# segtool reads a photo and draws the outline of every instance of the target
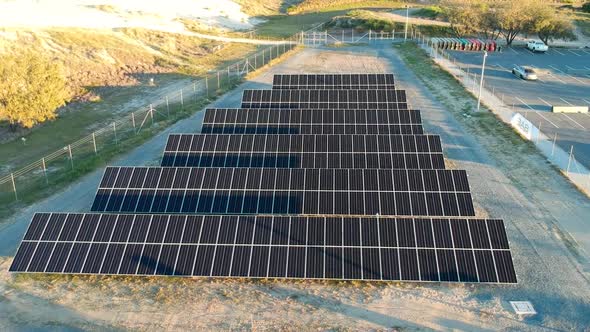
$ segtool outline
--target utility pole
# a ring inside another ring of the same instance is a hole
[[[484,73],[485,69],[486,59],[488,55],[487,51],[484,51],[484,55],[483,59],[481,75],[480,80],[479,92],[478,96],[477,111],[481,110],[480,109],[481,99],[484,76]]]
[[[407,36],[409,20],[409,5],[406,5],[406,20],[405,24],[404,41],[408,40],[407,39]]]

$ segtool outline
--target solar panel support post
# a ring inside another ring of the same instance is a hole
[[[15,197],[15,198],[18,202],[18,196],[15,183],[14,175],[15,174],[11,173],[11,179],[14,193]]]
[[[95,132],[92,133],[93,146],[95,154],[97,154],[97,148],[96,143]]]
[[[48,184],[48,180],[46,168],[45,158],[43,157],[41,161],[42,161],[42,167],[44,175],[46,182],[46,184]]]

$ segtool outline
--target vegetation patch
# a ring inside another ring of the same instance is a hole
[[[296,14],[312,12],[312,11],[317,12],[334,11],[363,8],[401,8],[405,5],[401,1],[383,0],[304,0],[304,1],[288,9],[288,14]]]
[[[424,7],[416,10],[411,13],[411,16],[432,19],[440,19],[444,17],[444,12],[442,7],[438,5],[433,5],[431,6]]]

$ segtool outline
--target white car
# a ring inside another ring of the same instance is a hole
[[[548,46],[544,43],[541,41],[535,40],[531,40],[527,42],[527,47],[530,51],[535,52],[545,52],[548,50]]]
[[[533,80],[533,81],[538,79],[536,72],[533,67],[522,66],[518,66],[517,64],[512,70],[512,74],[517,76],[525,80]]]

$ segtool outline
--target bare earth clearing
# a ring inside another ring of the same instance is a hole
[[[450,96],[443,85],[429,84],[427,89],[403,64],[390,44],[345,47],[330,49],[306,49],[219,99],[214,106],[237,107],[243,88],[268,88],[274,73],[329,72],[394,72],[402,89],[407,89],[414,107],[421,109],[427,132],[441,135],[449,165],[468,170],[474,198],[480,214],[505,219],[519,281],[518,285],[498,285],[276,281],[253,281],[205,279],[11,275],[6,271],[32,214],[36,211],[88,211],[103,170],[97,171],[52,197],[28,208],[0,228],[0,255],[7,256],[0,260],[0,330],[62,327],[76,329],[142,329],[199,330],[222,329],[291,330],[348,329],[356,330],[397,328],[402,330],[447,329],[474,330],[584,330],[590,326],[590,291],[587,256],[560,228],[560,222],[566,219],[579,222],[582,229],[590,228],[586,218],[590,213],[590,202],[578,192],[535,151],[511,151],[503,132],[494,135],[467,128],[473,118],[453,116],[439,101]],[[116,162],[117,165],[157,164],[169,132],[198,132],[203,115],[201,111],[191,118],[184,120]],[[531,300],[539,314],[534,317],[520,320],[509,307],[509,300]],[[458,109],[474,102],[457,100]]]

